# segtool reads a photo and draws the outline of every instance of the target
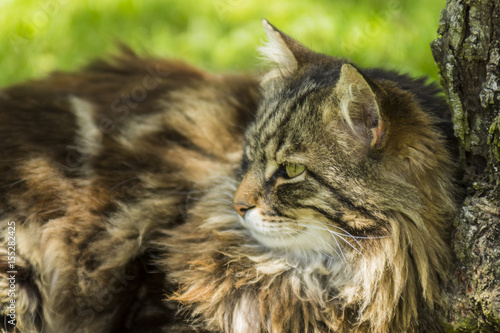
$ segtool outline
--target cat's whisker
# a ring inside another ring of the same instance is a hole
[[[390,237],[388,236],[352,236],[353,238],[360,239],[382,239]]]
[[[331,253],[326,252],[325,249],[320,248],[320,246],[311,242],[312,248],[318,250],[316,251],[325,257],[325,258],[331,260],[331,261],[335,261],[336,260],[332,257]],[[320,239],[326,247],[328,247],[339,257],[341,257],[340,253],[334,248],[328,244],[322,239]]]
[[[341,254],[344,261],[347,262],[347,261],[345,257],[344,253],[336,237],[333,237],[334,240],[337,245],[337,247],[339,250]]]
[[[319,237],[315,237],[321,240],[324,245],[332,249],[338,257],[342,257],[346,263],[346,259],[339,245],[338,248],[340,252],[340,254],[337,250],[336,251],[334,247],[327,243],[326,242],[323,238]],[[318,252],[325,254],[324,250],[321,250],[318,245],[315,245],[313,244],[315,248],[316,248],[320,251]],[[333,258],[327,255],[329,257],[333,260]],[[337,244],[338,246],[338,243]]]
[[[307,225],[307,228],[309,228],[313,229],[326,231],[332,235],[333,237],[333,231],[329,229],[320,222],[318,221],[311,220],[311,221],[303,219],[298,221],[299,222],[303,221],[310,222],[314,222],[318,224],[319,225]]]
[[[376,239],[385,238],[388,236],[375,236],[371,237],[367,236],[355,236],[350,233],[346,230],[338,226],[333,225],[330,227],[333,227],[339,229],[345,233],[343,234],[334,232],[341,236],[345,236],[351,238],[363,249],[363,245],[356,239]],[[304,219],[302,220],[307,221],[319,224],[322,226],[326,227],[324,224],[319,221],[317,221],[313,219]]]
[[[328,247],[338,255],[336,256],[343,257],[345,261],[345,257],[342,250],[339,245],[337,241],[337,243],[339,251],[338,251],[330,244],[326,242],[325,241],[323,238],[317,235],[311,234],[311,236],[319,240],[327,247]],[[320,250],[320,252],[322,252],[318,245],[314,244],[311,241],[310,243],[312,246]],[[332,234],[332,238],[334,238],[335,240],[335,238]],[[326,229],[325,229],[323,230],[330,231]]]
[[[352,239],[362,248],[363,248],[362,244],[350,233],[346,230],[340,227],[334,225],[333,227],[339,229],[345,233],[346,234],[342,234],[344,235],[351,238]],[[340,235],[342,235],[339,233],[335,233]]]
[[[289,257],[288,252],[288,248],[286,243],[282,235],[280,233],[280,237],[283,244],[283,248],[285,249],[285,253],[287,258]],[[287,236],[290,236],[290,233],[287,233]],[[291,228],[286,228],[289,229]]]
[[[52,213],[58,211],[62,211],[65,209],[61,207],[59,208],[53,209],[48,211],[42,212],[41,211],[40,215],[44,215]]]
[[[342,236],[352,237],[352,235],[341,234],[329,229],[320,222],[318,221],[312,220],[309,222],[314,222],[319,224],[319,226],[308,226],[314,229],[319,230],[323,230],[329,232],[332,237],[335,241],[340,249],[340,245],[337,240],[337,237],[341,239],[351,247],[357,252],[362,255],[363,255],[363,253],[343,237]],[[353,238],[353,239],[361,248],[362,246],[357,240]],[[308,220],[302,220],[305,221],[310,221]]]
[[[288,236],[292,236],[300,233],[298,231],[286,226],[281,226],[282,229],[284,229],[284,231],[289,231],[286,233]]]
[[[339,238],[342,240],[352,248],[359,254],[363,256],[365,255],[346,239],[343,237],[341,236],[345,236],[350,237],[349,235],[346,235],[335,232],[326,228],[313,227],[315,229],[328,231],[333,238],[335,239]],[[363,248],[361,244],[354,239],[355,242],[360,245],[361,248]]]
[[[27,178],[22,178],[20,179],[6,185],[10,186],[8,187],[12,187],[19,183],[20,183],[27,180]]]
[[[334,232],[335,236],[341,239],[352,248],[361,255],[363,255],[364,254],[347,240],[339,234]],[[354,239],[358,244],[362,247],[359,243],[360,242],[358,242]]]
[[[267,235],[272,236],[271,232],[278,233],[284,248],[286,254],[288,257],[288,251],[290,246],[285,240],[282,234],[284,230],[286,235],[291,238],[295,238],[295,236],[300,235],[300,230],[293,229],[284,225],[280,225],[279,227],[267,229]],[[345,258],[341,249],[338,244],[340,252],[334,247],[330,244],[329,244],[322,238],[317,235],[312,234],[311,236],[318,240],[322,242],[325,248],[329,248],[339,257]],[[335,260],[326,251],[319,246],[310,241],[308,242],[313,248],[317,249],[318,252],[323,254],[324,256],[328,257],[332,260]]]

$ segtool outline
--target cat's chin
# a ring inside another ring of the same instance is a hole
[[[339,253],[332,245],[335,241],[329,232],[315,228],[309,228],[305,226],[298,227],[296,222],[292,221],[266,221],[266,218],[259,212],[258,208],[253,208],[246,212],[244,219],[240,216],[240,222],[251,234],[257,242],[270,249],[282,250],[289,254],[293,254],[300,257],[317,253],[327,254],[329,256],[337,256]]]

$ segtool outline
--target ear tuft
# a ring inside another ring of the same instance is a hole
[[[268,41],[258,49],[263,58],[277,65],[279,71],[284,71],[289,74],[295,72],[298,67],[298,63],[292,51],[287,44],[285,40],[284,34],[266,20],[263,20],[262,23],[266,31],[268,37]]]

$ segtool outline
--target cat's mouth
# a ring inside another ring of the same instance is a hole
[[[291,238],[299,232],[299,230],[295,230],[286,225],[291,223],[285,220],[277,221],[268,221],[264,215],[260,213],[259,208],[252,208],[245,213],[244,217],[240,217],[240,221],[244,227],[248,229],[257,240],[261,241],[266,245],[272,247],[283,247],[287,245],[282,243],[286,239]],[[287,234],[284,229],[289,229]]]
[[[330,233],[325,231],[325,228],[320,229],[301,223],[297,220],[286,218],[277,219],[275,218],[268,218],[258,210],[260,208],[252,208],[247,211],[243,217],[240,216],[240,222],[251,234],[253,238],[266,247],[276,249],[283,249],[288,251],[304,253],[304,251],[309,252],[326,252],[331,253],[332,244],[337,243]]]

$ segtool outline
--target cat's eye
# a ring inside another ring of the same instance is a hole
[[[285,169],[286,173],[289,178],[293,178],[298,176],[302,174],[305,170],[305,166],[301,164],[291,163],[286,163],[285,165]]]

